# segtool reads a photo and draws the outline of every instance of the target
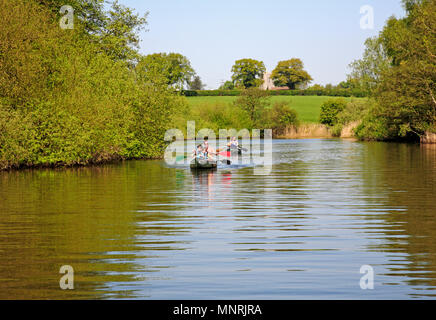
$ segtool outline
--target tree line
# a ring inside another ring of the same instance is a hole
[[[263,76],[266,72],[266,68],[263,61],[247,58],[236,60],[232,68],[232,79],[223,83],[218,90],[223,90],[246,89],[256,87],[260,87],[264,82]],[[271,78],[275,86],[280,87],[287,87],[291,90],[295,90],[300,86],[308,84],[312,79],[308,72],[304,70],[304,65],[301,59],[295,58],[283,61],[280,61],[274,70],[272,71]]]

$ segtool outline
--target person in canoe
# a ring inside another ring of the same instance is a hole
[[[212,148],[209,147],[208,141],[206,138],[203,143],[198,145],[196,149],[193,152],[193,158],[196,158],[208,160],[215,160],[213,156],[211,155],[216,155]]]
[[[207,154],[209,153],[209,146],[208,137],[205,137],[202,145],[203,147],[204,152]]]
[[[237,149],[239,148],[239,144],[237,139],[236,137],[232,137],[230,143],[229,141],[228,147],[232,149]]]
[[[195,150],[194,148],[193,155],[192,153],[193,158],[200,158],[204,159],[206,158],[205,155],[204,149],[202,144],[199,144],[196,148]]]
[[[205,140],[205,143],[201,144],[200,143],[197,147],[193,152],[193,157],[190,163],[191,170],[192,169],[216,169],[217,167],[217,161],[211,155],[211,154],[215,154],[217,153],[213,152],[211,148],[209,148],[207,140]]]
[[[205,137],[205,138],[202,145],[206,158],[207,159],[215,160],[213,156],[211,155],[217,155],[217,153],[214,149],[209,146],[208,137]]]
[[[229,142],[227,146],[228,146],[228,150],[227,151],[231,152],[233,154],[237,154],[241,155],[242,153],[242,149],[236,137],[232,137],[230,142]]]

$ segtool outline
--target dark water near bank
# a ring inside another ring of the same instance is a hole
[[[375,299],[436,298],[436,148],[428,146],[376,143],[363,143],[341,140],[299,140],[295,141],[274,141],[274,167],[269,176],[253,176],[253,168],[228,169],[220,168],[217,172],[196,174],[187,169],[166,168],[160,161],[135,161],[100,167],[59,170],[32,170],[0,173],[0,299],[68,299],[87,298],[98,299],[117,298],[164,299]],[[59,270],[62,265],[72,265],[75,271],[75,290],[64,291],[59,288]],[[375,272],[375,290],[360,290],[361,265],[371,265]]]

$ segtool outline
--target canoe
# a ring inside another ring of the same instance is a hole
[[[195,158],[191,161],[190,166],[190,168],[193,169],[203,170],[204,169],[216,169],[217,167],[217,161],[208,159],[201,159]]]

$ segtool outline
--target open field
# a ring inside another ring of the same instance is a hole
[[[299,120],[304,123],[318,123],[319,119],[321,105],[327,100],[336,97],[318,96],[271,96],[271,103],[278,101],[290,101],[292,108],[296,110],[298,114]],[[212,104],[231,103],[237,99],[237,97],[231,96],[208,96],[204,97],[189,97],[187,98],[189,102],[192,107],[199,107],[206,104]],[[342,98],[348,101],[355,99],[361,100],[366,98]]]

